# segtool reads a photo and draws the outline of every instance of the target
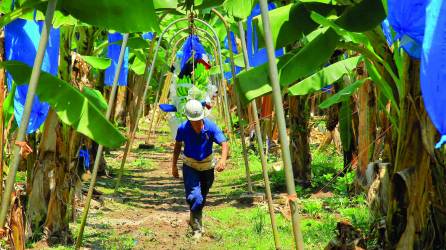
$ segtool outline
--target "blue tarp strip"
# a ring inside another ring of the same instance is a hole
[[[41,31],[43,26],[43,22],[30,21],[21,19],[17,19],[5,26],[5,50],[6,60],[18,60],[32,67],[34,62],[39,43]],[[51,29],[48,44],[42,66],[42,70],[53,75],[57,75],[58,69],[59,50],[60,40],[60,31],[57,29]],[[28,126],[27,133],[33,133],[40,127],[45,120],[49,110],[49,104],[40,101],[37,95],[34,100]],[[17,124],[20,124],[22,118],[24,106],[28,89],[28,85],[17,86],[14,98],[14,116]],[[13,78],[8,72],[7,79],[8,90],[11,90]]]
[[[148,33],[143,33],[142,36],[143,39],[150,40],[150,41],[153,40],[154,34],[151,32],[146,32]]]
[[[80,149],[79,152],[79,159],[83,159],[83,163],[85,170],[90,170],[90,155],[88,150],[86,149]]]
[[[247,43],[248,57],[250,66],[255,67],[263,64],[268,61],[267,52],[265,48],[259,49],[257,32],[253,24],[253,18],[261,14],[259,3],[253,9],[250,16],[247,19]],[[279,48],[276,52],[276,57],[280,57],[284,54],[284,50]],[[276,8],[274,3],[268,3],[268,9],[271,10]]]
[[[396,40],[400,40],[400,45],[412,58],[420,59],[425,26],[426,13],[425,15],[427,0],[388,0],[388,15],[387,20],[395,32],[396,36],[392,42]],[[384,27],[389,29],[383,31],[386,33],[386,39],[389,35],[390,31],[390,27]]]
[[[121,46],[120,44],[113,44],[108,46],[107,57],[111,59],[112,63],[110,67],[106,69],[105,74],[104,84],[107,86],[112,86],[114,78],[115,73],[117,68]],[[127,86],[127,82],[129,66],[128,60],[129,58],[129,48],[127,47],[125,51],[123,65],[119,76],[118,83],[119,86]],[[110,44],[119,41],[123,41],[123,35],[119,33],[108,34],[108,40]]]
[[[433,123],[441,135],[442,136],[436,147],[439,148],[446,142],[446,129],[445,108],[444,108],[446,101],[446,65],[445,61],[446,55],[446,2],[441,0],[431,0],[426,9],[426,28],[423,43],[423,50],[421,60],[421,72],[420,76],[422,96],[424,101],[425,107]]]

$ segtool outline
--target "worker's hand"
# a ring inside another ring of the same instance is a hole
[[[226,161],[224,160],[219,160],[216,166],[216,170],[219,172],[221,172],[225,169],[226,165]]]
[[[179,178],[179,176],[178,167],[175,165],[173,165],[172,168],[172,176],[175,178]]]

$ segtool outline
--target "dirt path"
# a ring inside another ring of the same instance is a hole
[[[208,249],[216,242],[206,233],[198,245],[189,236],[190,232],[187,224],[188,218],[188,207],[185,201],[182,180],[173,179],[170,174],[171,158],[173,148],[171,143],[156,144],[156,148],[148,150],[133,150],[127,162],[130,168],[123,178],[121,193],[117,198],[110,193],[102,196],[102,203],[93,204],[87,227],[99,234],[103,233],[108,234],[112,232],[118,244],[123,243],[116,249]],[[114,178],[98,178],[98,190],[106,192],[113,188]],[[107,242],[103,242],[101,238],[89,242],[86,234],[86,247],[94,249],[102,249],[107,246]],[[122,151],[112,151],[107,157],[108,164],[117,165],[121,159]],[[209,204],[214,205],[223,204],[227,197],[217,197],[211,194],[209,198]],[[136,141],[135,146],[143,142]]]

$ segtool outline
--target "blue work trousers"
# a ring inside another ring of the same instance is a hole
[[[187,203],[188,203],[192,212],[198,212],[202,210],[205,204],[207,194],[208,194],[214,180],[214,169],[207,170],[203,171],[198,171],[184,164],[183,165],[183,173],[184,185],[186,196]]]

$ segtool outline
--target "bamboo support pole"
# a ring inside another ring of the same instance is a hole
[[[297,208],[297,198],[293,174],[289,144],[286,128],[286,122],[284,112],[283,103],[279,81],[277,65],[276,62],[275,49],[272,37],[271,30],[270,20],[268,12],[268,5],[267,0],[260,0],[261,15],[263,23],[264,37],[267,51],[269,71],[272,88],[272,92],[276,115],[280,141],[286,181],[287,190],[289,198],[289,203],[291,212],[294,240],[296,249],[302,250],[304,247],[303,240]]]
[[[5,158],[4,154],[5,130],[5,118],[2,111],[0,115],[0,199],[3,192],[3,179],[4,159]],[[6,92],[5,91],[5,85],[0,86],[0,99],[1,97],[0,104],[0,110],[3,110],[3,108],[5,97]],[[5,75],[5,71],[1,72],[0,73],[1,75],[2,73],[4,77]]]

